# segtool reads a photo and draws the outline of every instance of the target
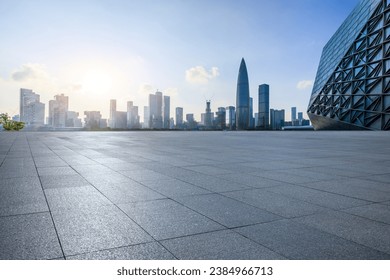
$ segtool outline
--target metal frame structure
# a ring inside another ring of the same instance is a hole
[[[390,0],[380,0],[373,10],[368,20],[364,25],[359,34],[326,82],[317,92],[313,91],[310,103],[307,112],[315,129],[358,129],[381,130],[390,130]]]

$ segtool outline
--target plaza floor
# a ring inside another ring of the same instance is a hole
[[[192,132],[140,132],[0,132],[0,259],[282,259],[390,259],[390,134],[386,132]]]

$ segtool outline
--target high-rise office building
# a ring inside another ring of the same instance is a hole
[[[291,121],[294,122],[297,118],[297,109],[296,107],[292,107],[291,110]]]
[[[115,116],[115,126],[111,128],[120,129],[126,129],[127,127],[127,112],[121,111],[116,111]]]
[[[97,129],[101,128],[101,120],[102,115],[101,115],[100,111],[84,111],[85,119],[84,117],[85,123],[85,127],[88,129]]]
[[[298,122],[301,127],[303,120],[303,112],[298,112]]]
[[[169,123],[169,129],[174,129],[175,128],[175,124],[174,119],[175,118],[171,117]]]
[[[189,123],[191,123],[195,121],[194,118],[194,114],[190,113],[191,114],[186,114],[186,121]]]
[[[164,96],[163,99],[163,128],[166,129],[170,129],[170,97],[168,96]]]
[[[144,106],[144,119],[142,128],[150,128],[150,113],[149,106]]]
[[[390,130],[390,53],[389,0],[361,0],[325,46],[323,50],[307,112],[315,129],[355,129]]]
[[[77,112],[71,111],[67,111],[66,114],[66,122],[65,127],[71,127],[78,128],[82,127],[81,119],[79,117],[79,113]]]
[[[236,126],[237,130],[244,130],[248,129],[250,125],[249,110],[250,103],[249,98],[249,83],[247,69],[246,64],[244,58],[242,58],[239,70],[238,78],[237,82],[236,103]]]
[[[228,106],[230,107],[226,107],[227,115],[228,128],[231,130],[234,130],[236,128],[235,119],[236,118],[235,107],[233,106]]]
[[[150,94],[149,97],[149,128],[154,129],[161,129],[163,126],[163,118],[162,113],[163,97],[162,92],[157,91],[155,94]]]
[[[285,117],[285,110],[276,110],[272,109],[270,110],[271,128],[273,130],[280,130],[284,127]]]
[[[270,113],[269,106],[269,85],[267,84],[261,84],[263,85],[259,85],[258,94],[258,121],[257,128],[263,130],[269,129],[269,111]]]
[[[127,128],[132,129],[136,129],[140,128],[140,123],[138,111],[138,106],[134,106],[132,101],[128,101],[127,104]]]
[[[48,125],[49,125],[56,128],[62,128],[66,127],[66,120],[69,104],[69,97],[62,94],[60,95],[56,95],[54,96],[54,100],[50,100],[49,103],[49,110]]]
[[[156,101],[157,109],[155,117],[156,117],[155,122],[154,128],[160,129],[163,128],[163,116],[162,112],[163,108],[163,93],[158,91],[154,94],[156,95]]]
[[[182,128],[183,122],[183,108],[180,107],[176,107],[176,128]]]
[[[109,123],[109,127],[114,128],[116,128],[115,120],[116,110],[117,106],[116,108],[116,100],[112,100],[114,99],[110,100],[110,116]]]
[[[219,107],[217,113],[216,121],[216,125],[215,125],[217,129],[226,129],[226,109],[223,107]]]
[[[204,124],[206,129],[211,129],[213,125],[213,113],[211,111],[210,99],[206,101],[206,106],[204,118]]]
[[[254,98],[250,97],[250,102],[249,117],[249,127],[250,129],[254,129],[255,125],[255,121],[253,115],[253,99]]]
[[[45,104],[40,102],[40,95],[36,94],[30,89],[26,89],[20,88],[20,120],[26,124],[26,127],[36,127],[44,125],[45,111]]]

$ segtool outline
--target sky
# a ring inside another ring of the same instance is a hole
[[[171,97],[171,117],[174,117],[175,107],[184,107],[184,114],[194,113],[197,121],[205,108],[205,101],[210,99],[212,112],[219,107],[235,106],[237,77],[241,58],[245,59],[249,75],[250,95],[254,101],[253,112],[257,112],[258,86],[265,83],[270,85],[270,108],[286,110],[286,120],[290,120],[290,108],[296,106],[298,111],[306,111],[323,47],[360,0],[138,0],[69,0],[65,1],[47,0],[0,0],[0,33],[2,37],[0,48],[0,111],[13,115],[19,114],[19,88],[28,88],[40,95],[47,112],[49,100],[62,93],[69,96],[69,110],[80,112],[81,118],[86,110],[100,111],[105,119],[109,117],[109,99],[117,99],[117,110],[126,111],[126,101],[133,101],[143,121],[143,107],[148,105],[148,95],[158,90]]]

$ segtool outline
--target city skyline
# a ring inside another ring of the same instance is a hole
[[[8,55],[0,60],[0,111],[14,115],[18,113],[19,88],[32,88],[45,104],[55,96],[63,93],[71,98],[69,109],[80,113],[86,110],[99,110],[106,119],[109,115],[109,99],[118,100],[118,110],[125,111],[128,99],[140,106],[139,116],[144,114],[142,105],[147,104],[148,95],[158,90],[171,97],[170,115],[175,116],[175,107],[184,107],[184,114],[193,113],[196,119],[204,112],[204,102],[211,98],[213,109],[234,105],[238,64],[241,57],[245,57],[249,73],[250,95],[253,99],[253,104],[257,104],[257,90],[259,85],[266,83],[271,85],[270,107],[287,109],[294,105],[305,112],[323,46],[358,1],[310,1],[300,0],[294,1],[249,1],[237,3],[228,1],[207,3],[209,12],[203,13],[205,2],[150,1],[149,5],[134,1],[130,3],[119,1],[112,4],[104,1],[79,3],[71,1],[67,3],[47,2],[31,3],[23,1],[16,3],[0,0],[1,9],[8,12],[0,19],[3,32],[9,36],[0,49]],[[267,10],[260,18],[256,11]],[[330,14],[327,18],[318,17],[324,13]],[[307,24],[315,19],[314,26]],[[202,18],[197,16],[202,10]],[[286,35],[281,36],[283,29]]]

